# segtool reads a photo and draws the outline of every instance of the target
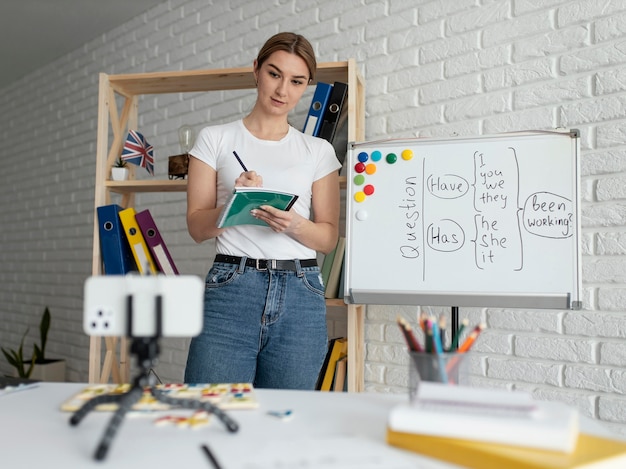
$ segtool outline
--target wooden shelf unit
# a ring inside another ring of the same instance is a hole
[[[137,128],[138,118],[138,99],[140,95],[251,89],[255,88],[252,67],[239,68],[113,75],[101,73],[99,79],[98,119],[96,157],[95,207],[111,204],[111,193],[121,194],[121,206],[128,207],[133,205],[135,193],[158,192],[185,192],[187,180],[134,180],[134,167],[130,167],[130,181],[110,181],[111,168],[121,152],[128,130]],[[365,117],[365,85],[353,59],[341,62],[318,63],[317,80],[330,83],[337,81],[348,83],[347,117],[348,142],[364,141]],[[89,382],[107,382],[112,378],[117,382],[129,382],[129,367],[125,338],[105,338],[104,358],[102,355],[102,337],[91,337],[89,360]],[[345,307],[347,311],[348,359],[348,391],[362,391],[364,387],[364,305],[345,305],[342,299],[327,300],[327,305]],[[102,275],[99,242],[99,229],[94,207],[94,222],[92,275]],[[122,106],[119,110],[115,100],[122,97]],[[109,145],[109,134],[113,137]],[[341,183],[345,188],[345,178]]]

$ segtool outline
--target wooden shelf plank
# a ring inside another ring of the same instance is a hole
[[[157,192],[185,192],[187,187],[187,179],[178,179],[176,180],[137,180],[115,181],[109,180],[105,182],[105,187],[112,192],[122,194],[138,193]],[[340,176],[340,188],[346,188],[346,176]]]
[[[327,299],[326,300],[326,305],[329,306],[333,306],[337,307],[337,306],[346,308],[346,304],[343,299],[344,298],[329,298]]]
[[[127,97],[145,94],[155,94],[249,89],[255,88],[252,66],[239,68],[186,71],[158,72],[133,74],[109,75],[109,81],[112,88],[118,93]],[[348,62],[329,62],[319,64],[317,71],[317,81],[329,82],[340,81],[348,83]]]
[[[181,179],[177,180],[138,180],[116,181],[106,181],[104,186],[112,192],[123,194],[132,193],[161,192],[185,192],[187,187],[187,179]]]

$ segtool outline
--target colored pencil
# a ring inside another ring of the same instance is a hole
[[[459,341],[464,329],[468,326],[469,322],[468,318],[464,318],[458,330],[459,331],[454,332],[451,344],[449,350],[451,352],[455,351],[458,347],[458,345]]]
[[[418,318],[418,322],[423,332],[426,333],[426,321],[428,318],[427,312],[421,311]]]
[[[425,322],[425,348],[427,353],[433,353],[434,348],[432,322],[430,318],[428,318]]]
[[[397,318],[397,322],[404,336],[410,351],[417,352],[423,352],[423,348],[422,348],[414,334],[412,329],[408,322],[403,318],[399,316]]]
[[[458,353],[464,353],[468,351],[473,345],[479,335],[486,326],[483,324],[478,324],[468,336],[458,349]]]
[[[441,345],[444,352],[445,350],[445,340],[447,321],[445,314],[441,314],[439,318],[439,323],[438,323],[440,339]]]
[[[433,318],[430,322],[432,331],[434,347],[435,353],[438,359],[438,366],[440,375],[440,379],[442,383],[448,383],[448,376],[446,371],[445,364],[443,358],[443,347],[441,341],[441,337],[438,324]]]

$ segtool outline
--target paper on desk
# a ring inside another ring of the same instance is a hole
[[[442,383],[426,382],[421,382],[419,386],[413,403],[415,407],[430,411],[473,413],[486,413],[494,416],[531,418],[539,411],[539,407],[530,394],[525,392],[496,389],[475,388],[467,386],[450,386]]]
[[[3,388],[0,388],[0,396],[12,393],[26,390],[34,388],[38,386],[38,383],[30,383],[26,384],[20,384],[13,386],[7,386]]]
[[[393,408],[388,419],[388,430],[392,432],[468,440],[527,447],[554,451],[569,452],[573,451],[577,440],[579,424],[578,411],[558,402],[545,402],[533,400],[529,394],[502,390],[451,386],[423,382],[419,386],[417,397],[411,405],[402,404]]]
[[[249,459],[240,465],[234,466],[238,469],[389,469],[454,469],[459,467],[424,457],[422,462],[418,461],[415,455],[408,455],[381,442],[355,436],[336,435],[334,436],[315,438],[316,437],[273,440],[265,443],[259,451],[249,452]]]
[[[39,385],[39,380],[17,378],[0,376],[0,396],[8,394],[25,390],[31,389]]]

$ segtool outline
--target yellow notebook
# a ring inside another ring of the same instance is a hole
[[[581,433],[578,438],[575,450],[571,453],[532,449],[524,447],[492,444],[482,442],[397,432],[387,428],[387,442],[391,445],[469,468],[482,469],[616,469],[626,467],[626,442],[599,437]]]

